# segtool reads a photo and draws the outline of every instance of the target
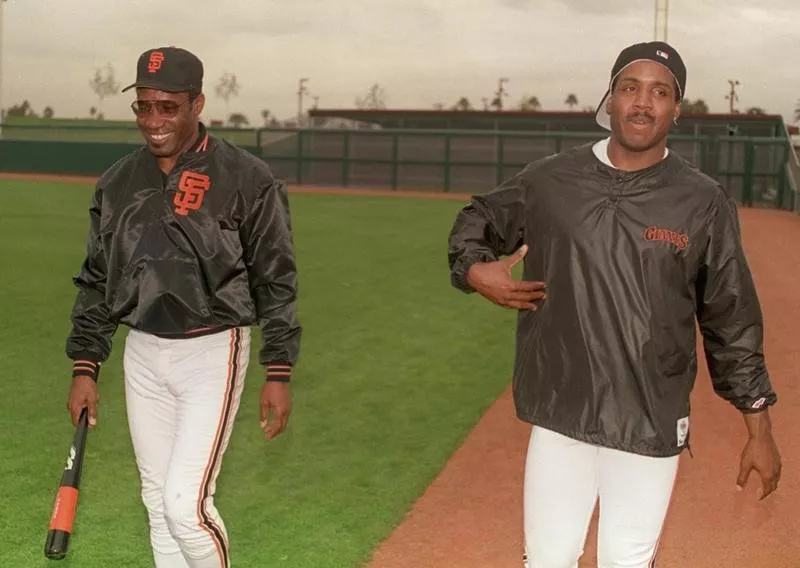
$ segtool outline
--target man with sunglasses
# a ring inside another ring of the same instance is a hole
[[[141,482],[141,495],[149,517],[151,544],[156,568],[227,568],[231,565],[226,528],[214,504],[215,485],[239,405],[250,354],[249,325],[261,326],[259,362],[266,370],[260,397],[261,428],[269,441],[285,430],[292,407],[289,380],[298,355],[301,331],[296,311],[296,270],[286,185],[273,176],[265,163],[244,150],[210,135],[200,120],[205,100],[202,90],[203,64],[193,53],[172,46],[147,50],[138,59],[136,82],[123,90],[135,89],[136,99],[131,106],[146,144],[113,164],[98,180],[89,212],[90,224],[86,256],[74,281],[78,290],[65,351],[74,364],[68,406],[74,425],[85,407],[92,427],[96,424],[99,367],[110,355],[112,337],[120,323],[130,328],[125,343],[123,361],[128,422]]]

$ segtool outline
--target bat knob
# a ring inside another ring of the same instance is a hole
[[[54,560],[59,560],[65,558],[68,548],[70,533],[62,530],[49,530],[44,552],[46,558]]]

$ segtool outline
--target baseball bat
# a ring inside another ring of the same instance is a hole
[[[75,516],[77,509],[80,481],[88,429],[88,409],[84,408],[75,431],[73,442],[69,450],[52,511],[44,552],[47,559],[63,559],[67,554]]]

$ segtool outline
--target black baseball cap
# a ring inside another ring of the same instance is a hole
[[[185,49],[170,46],[150,49],[141,54],[137,63],[136,82],[124,88],[122,92],[135,88],[149,88],[169,92],[202,91],[203,65],[198,57]]]
[[[678,89],[677,96],[679,101],[684,98],[687,72],[683,60],[675,49],[667,43],[658,41],[636,43],[625,48],[618,56],[611,72],[611,76],[608,88],[596,112],[596,120],[598,124],[607,130],[611,130],[610,117],[606,110],[606,105],[612,91],[615,80],[626,67],[635,62],[644,60],[656,62],[664,66],[672,73]]]

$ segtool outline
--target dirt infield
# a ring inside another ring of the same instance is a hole
[[[800,440],[799,391],[795,376],[800,363],[800,340],[797,333],[800,320],[800,295],[796,283],[800,278],[800,217],[777,211],[748,209],[741,212],[742,226],[747,251],[761,297],[766,321],[766,352],[768,364],[780,402],[772,411],[776,438],[782,452],[784,471],[778,491],[764,502],[757,500],[758,476],[752,475],[744,492],[735,490],[739,456],[747,434],[740,415],[713,394],[703,358],[693,397],[692,444],[694,458],[683,454],[675,491],[656,564],[660,568],[800,568],[800,518],[797,511],[800,500]],[[530,427],[515,421],[510,395],[507,391],[486,415],[417,503],[404,521],[377,550],[367,568],[521,568],[522,538],[521,496],[524,458]],[[580,567],[595,566],[596,515]]]
[[[763,503],[757,500],[758,476],[753,474],[744,493],[735,491],[738,460],[746,435],[741,416],[713,394],[701,350],[700,371],[693,396],[692,443],[694,458],[684,454],[656,565],[660,568],[800,568],[800,470],[800,415],[796,410],[800,401],[800,390],[794,376],[800,365],[800,294],[796,284],[800,279],[800,218],[795,214],[763,209],[743,209],[741,215],[745,245],[759,291],[766,321],[766,358],[778,395],[778,405],[772,409],[775,434],[783,456],[784,472],[778,491]],[[414,506],[402,524],[378,547],[366,568],[521,568],[522,538],[522,514],[521,505],[523,466],[530,426],[515,420],[510,394],[507,390],[488,412]],[[465,194],[292,186],[291,192],[338,195],[361,195],[434,199],[467,200]],[[95,178],[0,173],[0,179],[94,183]],[[581,568],[594,566],[596,517],[592,523]]]

